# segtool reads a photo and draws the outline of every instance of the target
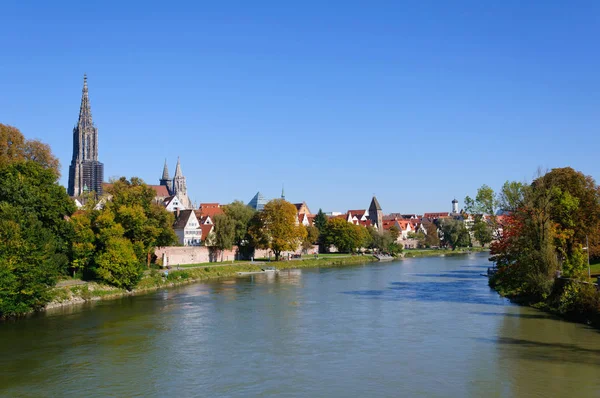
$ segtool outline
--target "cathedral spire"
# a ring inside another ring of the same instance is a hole
[[[180,159],[178,155],[178,158],[174,178],[179,177],[183,177],[183,175],[181,170]]]
[[[82,92],[82,96],[80,110],[78,125],[83,128],[93,125],[92,118],[91,110],[88,93],[87,79],[87,75],[84,73],[84,80]]]
[[[166,158],[165,161],[162,176],[162,180],[169,180],[169,175],[167,163],[167,162]]]
[[[284,184],[282,184],[282,188],[281,199],[285,200]]]

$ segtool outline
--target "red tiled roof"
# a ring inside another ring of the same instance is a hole
[[[208,216],[210,216],[212,220],[216,215],[224,214],[224,212],[222,208],[205,208],[207,209],[201,208],[203,209],[200,209],[202,218],[203,217]]]
[[[201,241],[204,242],[208,236],[213,227],[213,225],[209,224],[204,224],[199,226],[202,232],[201,235]]]
[[[435,213],[424,213],[424,218],[442,218],[449,217],[450,212],[439,212]]]
[[[170,196],[166,186],[162,185],[149,185],[147,186],[151,188],[155,191],[155,195],[159,197],[166,197]]]

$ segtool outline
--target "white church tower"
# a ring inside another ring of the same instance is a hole
[[[458,206],[458,202],[456,198],[452,200],[452,213],[454,214],[458,214],[459,212]]]

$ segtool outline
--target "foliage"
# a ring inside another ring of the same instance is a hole
[[[470,214],[487,214],[492,215],[496,214],[496,212],[498,205],[498,201],[494,192],[493,189],[486,185],[482,185],[478,190],[475,199],[473,199],[468,196],[464,199],[465,205],[465,211]]]
[[[426,232],[424,243],[424,247],[435,247],[440,246],[440,240],[438,230],[438,228],[436,224],[430,221],[423,221],[423,226]]]
[[[276,199],[267,203],[262,212],[257,213],[251,222],[249,229],[249,234],[256,247],[271,249],[274,253],[277,262],[282,251],[293,250],[298,248],[307,233],[306,229],[301,225],[297,225],[296,207],[283,199]]]
[[[450,246],[454,250],[458,247],[466,247],[471,245],[469,232],[467,230],[465,225],[462,221],[450,218],[444,219],[440,222],[443,239],[445,244]]]
[[[58,252],[57,248],[58,243],[51,231],[33,214],[28,213],[17,207],[5,202],[0,202],[0,267],[0,318],[11,316],[17,316],[33,310],[39,310],[52,298],[50,289],[54,284],[59,273],[60,266],[56,263]]]
[[[214,216],[214,240],[213,245],[222,255],[222,251],[232,249],[236,235],[236,224],[235,220],[226,214],[220,214]]]
[[[257,211],[240,201],[235,201],[230,204],[223,207],[224,213],[234,221],[234,243],[239,247],[244,246],[249,239],[248,234],[248,228],[251,220]]]
[[[60,175],[60,164],[58,160],[52,153],[48,145],[37,140],[27,140],[17,128],[0,123],[0,167],[10,164],[28,161],[28,160],[36,162],[44,168],[50,170],[55,174],[57,179]]]
[[[57,183],[58,173],[58,162],[50,152],[48,147],[36,141],[26,141],[17,129],[0,124],[0,318],[19,315],[40,309],[52,298],[50,289],[59,274],[66,271],[68,264],[67,256],[72,229],[66,219],[75,211],[75,206],[68,196],[65,189]]]
[[[70,250],[73,273],[78,272],[86,279],[98,279],[119,288],[132,289],[143,274],[143,263],[149,264],[150,257],[156,247],[174,244],[177,240],[172,227],[175,218],[159,204],[154,203],[154,191],[140,179],[134,177],[130,180],[123,178],[115,181],[107,191],[111,197],[100,211],[89,208],[74,215],[70,221],[74,231]]]
[[[490,224],[482,217],[478,215],[475,220],[472,231],[474,237],[483,247],[488,244],[492,242],[493,238],[492,228]]]
[[[400,235],[400,231],[398,227],[396,225],[392,225],[389,230],[389,232],[393,241],[397,241]]]
[[[131,290],[139,281],[143,274],[143,267],[136,255],[134,250],[134,246],[131,241],[123,237],[110,236],[103,244],[103,248],[99,251],[95,260],[97,276],[106,282],[114,286]]]
[[[328,221],[327,217],[320,208],[313,221],[313,225],[318,229],[319,233],[319,237],[317,242],[319,245],[319,250],[322,254],[327,251],[327,245],[325,242],[325,232],[327,225],[327,221]]]
[[[319,230],[317,227],[309,225],[305,227],[307,233],[305,238],[303,239],[302,244],[302,248],[306,251],[310,249],[312,249],[313,245],[317,243],[319,238]]]
[[[517,210],[523,204],[527,187],[524,183],[513,181],[512,182],[506,181],[503,186],[498,196],[497,202],[499,207],[502,211],[509,212],[513,212]]]
[[[109,212],[114,217],[114,221],[122,226],[124,230],[123,236],[131,241],[138,259],[149,264],[150,256],[154,251],[155,247],[168,246],[177,243],[177,238],[172,228],[174,221],[174,216],[161,205],[154,202],[155,192],[140,179],[132,176],[131,181],[122,176],[119,180],[112,181],[112,185],[106,192],[111,195],[111,199],[107,201],[101,212]]]
[[[363,246],[367,239],[367,231],[365,227],[348,222],[344,219],[340,218],[330,218],[327,222],[323,236],[324,243],[328,246],[333,245],[341,252],[352,252]]]

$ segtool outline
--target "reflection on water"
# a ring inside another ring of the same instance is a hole
[[[598,396],[600,367],[600,333],[585,326],[563,322],[548,314],[510,304],[487,287],[487,279],[480,275],[488,266],[484,255],[413,259],[385,264],[315,270],[289,270],[188,286],[86,306],[69,307],[21,321],[0,324],[0,396],[298,396],[346,397],[351,396],[459,396]]]

